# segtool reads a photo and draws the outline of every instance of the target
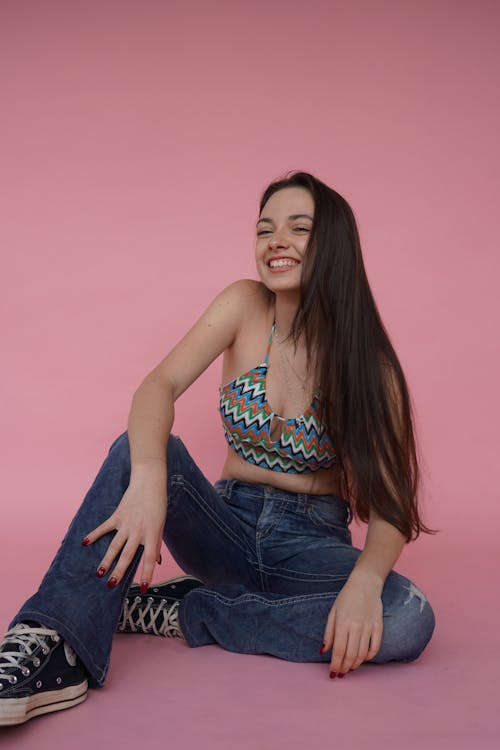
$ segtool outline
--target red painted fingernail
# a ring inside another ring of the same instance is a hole
[[[82,542],[82,546],[87,546],[90,542],[90,541],[88,537],[85,537]]]
[[[114,577],[112,577],[108,580],[107,585],[110,588],[114,588],[117,584],[117,579]]]
[[[162,563],[162,557],[161,552],[159,556],[159,561],[158,561],[161,566]]]
[[[326,646],[327,645],[323,642],[320,648],[320,653],[322,656],[324,649],[325,651]]]
[[[105,575],[106,571],[105,567],[100,566],[96,574],[98,577],[102,577]]]
[[[330,678],[335,678],[337,675],[337,673],[332,671],[330,673]]]
[[[338,677],[341,678],[345,677],[345,673],[338,673]]]
[[[146,593],[149,587],[149,584],[146,580],[145,582],[142,582],[140,587],[141,593]]]

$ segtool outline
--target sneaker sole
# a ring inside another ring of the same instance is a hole
[[[46,692],[24,698],[12,699],[6,698],[0,700],[0,726],[20,724],[39,715],[72,707],[84,701],[87,697],[88,682],[86,680],[81,683],[64,689]]]

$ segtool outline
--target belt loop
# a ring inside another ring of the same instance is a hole
[[[233,479],[231,479],[230,481],[229,479],[226,489],[226,495],[228,499],[230,499],[232,494],[233,488],[237,480]]]

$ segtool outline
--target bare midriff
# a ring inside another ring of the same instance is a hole
[[[340,497],[340,479],[339,472],[336,468],[300,474],[284,473],[256,466],[237,455],[232,449],[228,447],[227,457],[221,473],[221,479],[233,479],[239,481],[272,486],[289,492],[321,495],[326,494],[334,494]]]

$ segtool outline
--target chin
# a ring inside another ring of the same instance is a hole
[[[280,281],[279,280],[273,283],[272,281],[261,279],[261,280],[264,285],[269,291],[273,293],[288,292],[293,292],[298,294],[300,291],[300,284],[290,282]]]
[[[301,276],[299,268],[295,269],[293,273],[272,273],[267,266],[257,265],[257,270],[260,280],[265,287],[272,293],[283,292],[299,292],[301,287]]]

